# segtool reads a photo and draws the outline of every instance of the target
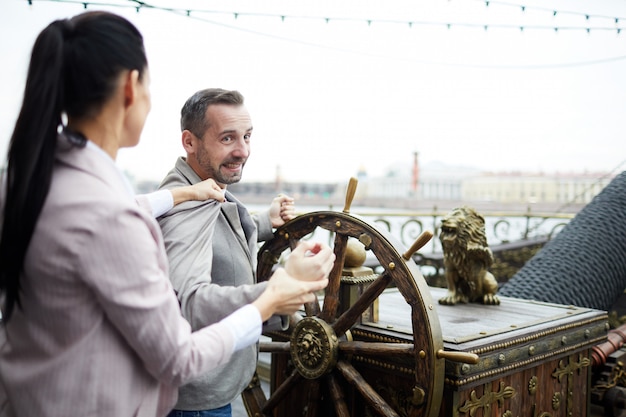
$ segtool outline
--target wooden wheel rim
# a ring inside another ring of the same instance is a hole
[[[328,211],[319,211],[305,214],[292,220],[275,231],[274,238],[266,242],[260,250],[257,272],[259,281],[267,280],[271,275],[272,269],[284,251],[295,247],[299,241],[319,227],[327,230],[335,234],[336,268],[331,272],[330,281],[324,299],[324,310],[320,311],[314,306],[306,306],[307,319],[315,317],[331,327],[338,334],[342,334],[349,330],[345,318],[345,313],[337,320],[331,307],[326,309],[327,303],[333,303],[338,291],[347,239],[351,237],[357,239],[374,254],[384,271],[380,276],[394,282],[407,303],[411,306],[411,316],[414,344],[412,353],[415,359],[415,381],[413,403],[410,410],[405,410],[407,415],[413,417],[434,417],[438,415],[443,393],[443,388],[445,361],[437,356],[437,352],[443,349],[443,340],[440,325],[428,287],[417,266],[412,260],[405,260],[396,248],[402,247],[393,237],[350,214]],[[392,409],[388,414],[379,410],[379,415],[397,415]],[[327,367],[316,378],[333,370]],[[327,363],[332,363],[338,358],[331,358]],[[290,346],[289,352],[293,352],[296,347]]]

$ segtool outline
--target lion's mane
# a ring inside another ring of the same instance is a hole
[[[448,259],[455,266],[460,267],[477,259],[484,263],[486,268],[493,264],[493,257],[488,247],[485,229],[485,223],[484,218],[473,209],[465,206],[464,207],[456,208],[443,218],[442,223],[441,232],[439,236],[444,253],[444,260]],[[488,252],[480,254],[481,250]]]
[[[497,286],[493,277],[487,270],[493,263],[493,255],[487,244],[484,218],[473,209],[464,205],[453,210],[443,218],[439,237],[443,250],[444,267],[446,271],[446,276],[450,293],[442,303],[454,304],[458,301],[462,302],[473,301],[487,294],[494,294]]]

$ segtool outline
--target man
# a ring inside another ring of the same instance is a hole
[[[159,220],[163,232],[170,265],[170,277],[178,294],[183,314],[194,328],[218,321],[238,307],[256,299],[265,287],[265,283],[255,284],[257,244],[272,237],[273,227],[280,226],[295,216],[293,200],[285,195],[273,199],[269,210],[252,218],[242,204],[226,189],[227,185],[238,182],[250,153],[250,141],[253,128],[250,116],[244,105],[244,98],[239,92],[216,89],[200,90],[187,100],[181,111],[182,142],[187,158],[181,157],[160,185],[163,189],[194,184],[211,177],[225,192],[225,202],[217,205],[199,201],[192,201],[180,204]],[[180,388],[178,403],[170,415],[186,417],[185,411],[205,411],[200,416],[231,416],[231,403],[249,383],[256,369],[257,351],[256,345],[235,354],[230,361],[204,377]],[[208,235],[206,225],[211,223],[215,215],[217,220],[213,237]]]

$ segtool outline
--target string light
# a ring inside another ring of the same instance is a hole
[[[200,14],[232,14],[236,20],[241,13],[248,16],[279,17],[283,15],[273,15],[267,14],[230,12],[189,9],[181,9],[156,6],[136,0],[130,0],[126,3],[108,3],[97,1],[93,1],[86,3],[76,0],[26,0],[30,3],[37,1],[45,1],[61,3],[80,4],[94,6],[132,8],[138,10],[142,8],[164,11],[176,14],[182,17],[187,16],[188,18],[219,26],[252,34],[322,48],[360,55],[382,58],[388,57],[377,54],[325,45],[298,39],[287,38],[274,34],[270,34],[249,29],[230,25],[230,24],[207,19]],[[405,58],[401,58],[393,57],[408,62],[471,68],[484,68],[504,70],[515,69],[539,69],[584,66],[626,60],[626,56],[620,56],[590,61],[557,64],[537,65],[511,65],[471,64],[427,61]],[[452,26],[481,27],[485,30],[489,27],[511,28],[522,31],[529,28],[538,29],[549,29],[557,32],[561,29],[584,30],[588,32],[593,29],[609,30],[616,30],[619,35],[621,28],[608,28],[604,27],[594,28],[568,27],[526,26],[500,25],[484,25],[469,23],[420,22],[410,21],[408,26],[419,25],[443,25],[452,30]],[[323,19],[327,24],[331,21],[363,21],[362,19],[306,17],[300,17],[311,19]],[[298,17],[284,15],[286,20]],[[384,22],[382,21],[371,20],[371,22]],[[408,23],[394,21],[394,23]]]
[[[133,7],[137,13],[143,8],[166,11],[189,17],[204,14],[231,14],[236,21],[239,16],[260,17],[278,17],[282,23],[287,20],[304,19],[312,20],[319,19],[328,24],[332,21],[364,21],[369,27],[379,23],[392,23],[405,25],[410,29],[417,25],[427,26],[443,26],[450,30],[453,26],[475,28],[481,28],[486,32],[489,28],[514,29],[523,32],[529,29],[542,30],[551,30],[555,32],[566,30],[570,31],[583,30],[589,33],[593,31],[616,31],[617,35],[621,33],[621,28],[613,26],[559,26],[526,25],[522,26],[511,24],[487,24],[458,22],[416,21],[406,21],[378,19],[337,18],[278,14],[268,14],[248,12],[229,12],[201,9],[179,9],[175,7],[165,7],[152,5],[139,0],[127,0],[127,3],[119,3],[100,1],[85,2],[78,0],[27,0],[30,6],[37,1],[43,1],[63,3],[73,3],[82,4],[85,9],[91,6],[122,7],[120,8]],[[495,5],[499,6],[521,8],[522,12],[530,10],[545,11],[552,13],[553,17],[564,14],[584,16],[587,22],[592,18],[611,19],[616,26],[623,17],[611,17],[603,15],[595,15],[587,13],[549,9],[540,7],[516,4],[494,0],[477,0],[485,3],[487,7]]]
[[[558,14],[563,15],[567,15],[584,16],[587,21],[591,18],[613,19],[613,17],[605,15],[598,15],[586,13],[572,11],[568,11],[562,10],[559,11],[538,6],[533,6],[521,5],[502,1],[494,0],[490,0],[486,3],[507,7],[517,8],[521,7],[522,11],[529,10],[541,11],[550,12],[555,18]],[[482,0],[476,0],[479,1],[484,1]]]

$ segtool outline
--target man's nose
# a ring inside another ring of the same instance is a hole
[[[237,141],[235,148],[233,152],[236,156],[241,157],[247,158],[249,155],[250,151],[250,147],[249,142],[248,142],[243,138],[239,138]]]

